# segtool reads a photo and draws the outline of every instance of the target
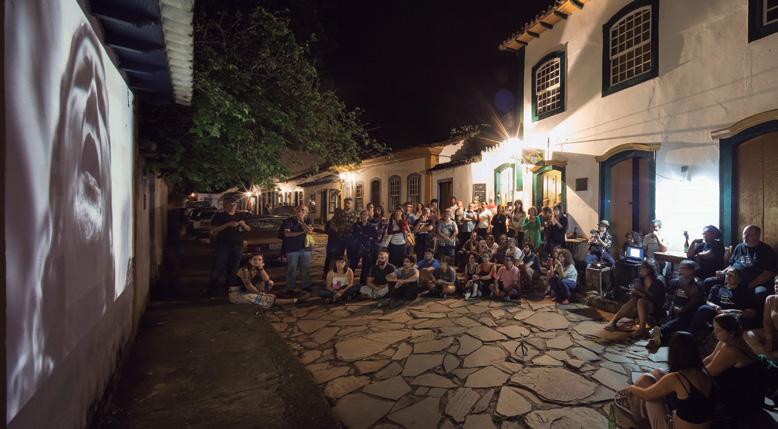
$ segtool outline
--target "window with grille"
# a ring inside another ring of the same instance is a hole
[[[340,208],[340,192],[336,190],[330,190],[329,193],[329,197],[328,212],[333,214],[336,208]]]
[[[408,201],[414,204],[421,202],[421,175],[417,173],[414,173],[409,175],[407,179],[408,183],[407,185]]]
[[[533,68],[533,84],[532,88],[533,98],[533,119],[538,120],[564,111],[565,107],[565,52],[559,51],[550,54],[541,59]]]
[[[380,191],[381,186],[379,178],[371,181],[370,190],[371,194],[370,195],[370,201],[376,206],[381,204]]]
[[[749,0],[749,42],[765,37],[778,31],[778,0]]]
[[[395,210],[396,207],[401,204],[401,180],[399,176],[391,176],[388,181],[388,204],[387,211],[391,210]]]
[[[638,0],[628,5],[611,18],[603,28],[604,45],[603,58],[603,96],[611,93],[656,77],[658,73],[658,18],[658,0]]]
[[[356,211],[360,211],[364,209],[364,187],[362,183],[355,185],[355,191],[354,202]]]

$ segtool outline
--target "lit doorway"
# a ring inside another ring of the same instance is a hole
[[[565,170],[566,162],[562,161],[547,161],[533,169],[533,204],[539,210],[543,205],[543,201],[547,199],[551,208],[556,204],[561,204],[566,210],[566,197]]]
[[[505,205],[514,201],[516,177],[515,166],[511,163],[506,163],[501,165],[494,170],[494,186],[495,204],[500,205]]]

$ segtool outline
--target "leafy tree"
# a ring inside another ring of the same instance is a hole
[[[298,43],[289,27],[289,20],[260,6],[249,9],[216,6],[212,4],[196,9],[195,39],[194,95],[191,108],[176,106],[145,109],[142,121],[143,149],[153,168],[184,192],[192,190],[221,190],[230,186],[268,183],[289,173],[281,158],[288,150],[302,150],[316,155],[321,164],[341,164],[358,162],[362,151],[380,149],[380,145],[370,138],[360,122],[360,110],[348,110],[332,90],[322,88],[317,71],[309,56],[311,42]]]

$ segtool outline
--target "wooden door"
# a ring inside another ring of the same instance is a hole
[[[443,208],[447,208],[450,204],[451,197],[453,196],[453,180],[447,180],[449,181],[439,182],[438,186],[439,186],[438,198],[439,202],[438,205],[441,209]]]
[[[741,237],[741,233],[745,225],[752,224],[762,226],[762,240],[775,248],[778,247],[778,190],[778,132],[773,132],[756,137],[737,146],[735,169],[736,168],[735,188],[737,205],[737,238]]]
[[[632,159],[625,159],[611,167],[611,208],[608,220],[610,222],[614,245],[611,250],[612,255],[617,255],[625,241],[626,234],[632,230],[633,200]]]
[[[542,200],[548,199],[551,207],[558,203],[562,203],[561,199],[562,191],[562,180],[561,171],[555,170],[551,170],[543,174],[542,178],[543,188],[543,195]]]

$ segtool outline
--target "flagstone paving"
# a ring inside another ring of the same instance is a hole
[[[575,306],[557,306],[550,301],[515,304],[487,301],[420,299],[403,308],[388,309],[368,300],[328,307],[322,305],[273,310],[267,314],[273,327],[290,346],[329,400],[338,419],[348,428],[443,428],[470,427],[479,429],[492,427],[517,428],[607,427],[608,403],[616,391],[626,386],[632,373],[665,367],[666,349],[650,356],[641,344],[630,343],[627,333],[613,333],[603,329],[604,323],[570,312]]]

